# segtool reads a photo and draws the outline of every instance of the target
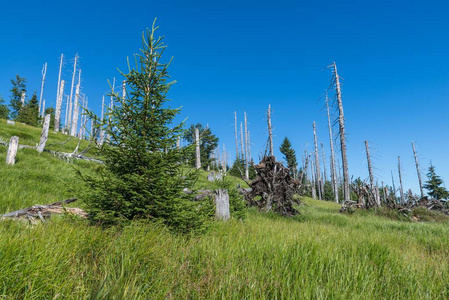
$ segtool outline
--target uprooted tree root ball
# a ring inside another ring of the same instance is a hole
[[[281,163],[276,161],[274,156],[265,156],[258,165],[254,166],[258,177],[250,184],[252,190],[246,194],[246,198],[250,204],[257,206],[262,210],[268,211],[272,210],[277,213],[283,216],[292,216],[300,213],[293,207],[294,202],[293,197],[294,193],[300,188],[300,182],[293,179],[290,175],[289,169],[284,167]],[[260,200],[254,199],[258,196],[260,196]]]

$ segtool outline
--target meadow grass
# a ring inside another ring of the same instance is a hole
[[[412,222],[408,220],[392,219],[393,214],[380,211],[358,211],[350,215],[338,213],[340,206],[335,203],[302,198],[303,205],[297,207],[301,214],[290,218],[283,218],[271,213],[261,213],[251,207],[248,211],[246,219],[212,223],[208,231],[202,235],[192,236],[175,235],[162,226],[150,222],[136,221],[123,227],[99,228],[78,217],[66,215],[52,217],[48,222],[31,225],[25,221],[0,220],[0,299],[258,299],[449,299],[449,224],[428,217],[431,222]],[[70,164],[48,153],[39,154],[31,149],[20,149],[15,166],[7,166],[0,161],[0,213],[39,203],[44,204],[74,196],[72,190],[81,184],[74,167],[86,172],[94,172],[98,164],[75,160]],[[197,184],[207,186],[206,172],[202,172]],[[7,149],[0,146],[0,156],[3,160]]]

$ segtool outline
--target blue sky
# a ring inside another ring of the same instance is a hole
[[[425,174],[431,160],[440,176],[449,181],[448,155],[449,135],[446,118],[449,111],[449,3],[442,1],[160,1],[80,1],[76,4],[58,1],[3,1],[0,13],[0,95],[9,102],[10,79],[17,74],[27,78],[29,92],[39,91],[43,62],[49,63],[45,93],[46,103],[55,104],[59,57],[62,52],[66,56],[63,79],[70,81],[74,54],[79,52],[82,71],[82,90],[89,98],[90,106],[99,113],[102,95],[109,91],[107,80],[116,77],[121,81],[116,68],[126,69],[126,58],[139,50],[142,30],[151,26],[153,18],[158,18],[159,34],[166,36],[166,58],[174,57],[169,73],[179,82],[170,90],[171,105],[183,107],[179,120],[189,117],[187,123],[207,123],[234,156],[233,113],[237,111],[241,120],[244,111],[248,113],[254,159],[264,152],[266,144],[266,108],[272,104],[275,146],[276,150],[285,136],[289,137],[300,158],[307,143],[310,151],[313,143],[312,122],[316,120],[319,142],[323,142],[329,155],[326,117],[321,96],[329,85],[331,73],[327,66],[336,61],[343,83],[343,100],[346,120],[350,174],[364,179],[368,177],[364,140],[370,141],[376,177],[390,184],[390,169],[394,172],[397,184],[397,155],[402,159],[404,188],[419,192],[410,141],[415,140]]]

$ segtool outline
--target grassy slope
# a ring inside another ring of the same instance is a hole
[[[300,207],[301,215],[287,219],[250,210],[246,221],[217,222],[205,235],[191,238],[176,236],[152,224],[137,223],[121,229],[116,228],[105,230],[88,225],[84,220],[67,217],[54,218],[49,222],[35,226],[22,222],[0,221],[0,296],[16,299],[87,298],[106,299],[216,298],[235,299],[311,298],[326,299],[444,299],[449,297],[449,254],[448,225],[440,223],[416,223],[390,220],[367,212],[344,215],[338,213],[339,206],[333,203],[304,199],[305,205]],[[19,152],[17,165],[8,167],[0,161],[0,181],[3,188],[0,194],[0,212],[37,203],[45,203],[70,197],[67,187],[79,185],[72,166],[46,153],[38,155],[35,151],[24,149]],[[81,161],[77,166],[89,172],[95,166]],[[4,159],[6,149],[0,146],[0,158]],[[29,139],[30,144],[34,143],[34,133]],[[0,123],[0,137],[5,133]],[[198,184],[209,184],[202,178]]]

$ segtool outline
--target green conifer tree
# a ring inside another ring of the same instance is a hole
[[[105,164],[98,177],[84,177],[88,187],[81,195],[87,203],[91,219],[102,224],[115,223],[121,220],[146,219],[160,222],[179,232],[191,232],[202,228],[211,211],[210,200],[192,201],[192,196],[185,193],[183,189],[192,189],[196,173],[183,174],[181,162],[184,152],[176,147],[176,141],[183,132],[183,124],[171,124],[180,110],[167,107],[167,99],[166,95],[174,81],[169,82],[168,67],[170,63],[163,62],[162,57],[165,47],[162,37],[154,37],[156,29],[153,24],[152,29],[147,31],[143,38],[141,53],[135,55],[136,67],[130,68],[127,74],[122,73],[126,82],[126,96],[124,100],[118,93],[112,93],[115,104],[113,110],[107,113],[108,124],[105,128],[105,134],[110,137],[101,150]]]
[[[9,114],[9,110],[6,104],[4,104],[4,100],[1,96],[0,99],[0,119],[7,119]]]
[[[16,80],[12,79],[11,82],[13,86],[10,91],[11,92],[10,107],[10,115],[11,119],[16,119],[18,115],[19,111],[22,107],[21,97],[23,92],[26,92],[26,79],[17,75],[16,76]]]
[[[435,167],[431,164],[429,168],[429,172],[427,173],[428,181],[424,184],[424,188],[428,190],[428,195],[436,199],[444,199],[448,198],[449,194],[449,193],[443,185],[442,187],[443,181],[435,172]]]
[[[39,113],[38,98],[36,92],[35,92],[30,100],[26,102],[24,106],[20,108],[16,119],[19,122],[25,123],[25,124],[33,126],[37,126],[38,125],[39,117]]]
[[[291,143],[287,137],[285,137],[280,147],[280,150],[284,157],[287,163],[287,167],[289,168],[290,174],[292,177],[296,178],[297,168],[297,162],[295,150],[292,147]]]

